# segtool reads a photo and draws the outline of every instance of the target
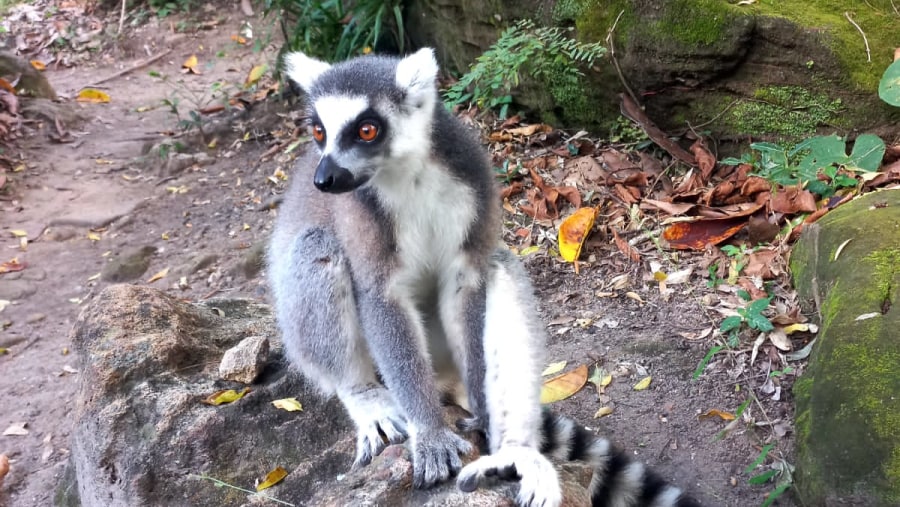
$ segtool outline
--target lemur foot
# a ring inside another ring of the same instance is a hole
[[[516,446],[500,448],[494,455],[483,456],[462,469],[457,481],[460,491],[471,492],[480,486],[486,477],[497,476],[506,480],[520,480],[520,489],[517,496],[517,503],[523,507],[558,507],[562,501],[562,495],[558,475],[552,464],[536,448]]]
[[[403,442],[408,437],[407,424],[405,418],[386,389],[378,387],[353,396],[351,401],[345,399],[345,404],[357,427],[357,436],[356,457],[354,463],[354,469],[367,465],[389,445]]]
[[[472,450],[471,444],[457,435],[448,428],[444,427],[420,432],[412,438],[413,448],[413,485],[417,488],[428,488],[457,474],[462,467],[460,455],[468,453]]]

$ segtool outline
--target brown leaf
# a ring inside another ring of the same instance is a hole
[[[612,229],[613,234],[615,243],[620,252],[626,255],[630,259],[634,262],[640,262],[641,258],[639,252],[630,245],[629,245],[627,241],[620,237],[615,229]]]
[[[794,214],[804,212],[815,212],[817,209],[815,198],[812,193],[797,186],[792,186],[784,188],[773,195],[771,201],[771,206],[772,210],[783,213]]]
[[[636,123],[655,143],[674,157],[691,166],[695,166],[696,162],[693,156],[673,141],[661,130],[653,123],[640,107],[628,94],[621,94],[620,97],[622,101],[620,107],[622,114]]]
[[[647,209],[647,207],[653,207],[661,210],[671,215],[675,216],[684,214],[693,209],[695,205],[691,203],[673,203],[645,198],[641,202],[641,209]],[[649,206],[644,207],[645,204]]]
[[[670,225],[663,232],[663,238],[668,242],[670,247],[676,249],[689,249],[702,250],[711,245],[717,244],[727,239],[735,234],[745,226],[745,220],[740,218],[713,220],[707,219],[689,222],[681,222]]]
[[[696,159],[701,175],[703,181],[708,182],[713,170],[715,169],[716,163],[716,159],[709,151],[706,147],[701,138],[698,138],[693,144],[690,149]]]
[[[706,218],[715,219],[736,218],[750,215],[762,208],[762,204],[752,203],[741,203],[717,207],[697,206],[697,214]]]
[[[745,276],[743,276],[737,279],[737,285],[748,292],[753,300],[764,298],[768,296],[764,290],[757,287],[752,280]]]
[[[764,279],[773,279],[780,271],[777,267],[776,259],[778,258],[778,252],[774,249],[764,249],[751,253],[748,257],[747,264],[744,269],[744,273],[749,276],[758,276]]]
[[[753,244],[768,243],[776,238],[781,229],[778,224],[770,223],[765,216],[750,216],[748,223],[748,236],[752,245]]]
[[[503,188],[500,194],[502,199],[506,199],[513,195],[515,195],[523,191],[524,185],[521,181],[514,181],[509,185]]]
[[[634,187],[627,187],[620,184],[616,184],[613,189],[617,196],[619,196],[626,204],[630,205],[638,202],[640,195],[639,190],[635,196]]]
[[[770,191],[773,186],[768,181],[762,178],[754,176],[749,176],[741,187],[741,194],[745,196],[751,196],[756,193]]]

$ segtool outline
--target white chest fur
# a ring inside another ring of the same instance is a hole
[[[432,161],[417,161],[404,164],[399,164],[387,171],[383,170],[376,176],[377,181],[373,181],[377,186],[381,201],[394,223],[394,232],[401,263],[409,275],[439,274],[457,260],[475,217],[475,197],[472,188],[453,177],[447,169]]]

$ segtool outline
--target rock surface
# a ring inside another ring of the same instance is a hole
[[[797,436],[798,454],[796,479],[797,493],[804,505],[900,505],[900,342],[897,331],[900,327],[900,190],[886,190],[865,195],[832,211],[803,233],[792,254],[791,264],[798,292],[818,315],[822,326],[807,370],[794,386],[797,403]]]
[[[412,490],[410,453],[404,445],[390,446],[368,466],[350,473],[355,443],[354,432],[337,400],[324,401],[287,366],[278,340],[273,340],[268,363],[245,397],[228,405],[212,406],[200,403],[205,396],[224,388],[242,389],[240,384],[217,380],[217,366],[225,351],[247,337],[275,335],[269,307],[246,300],[211,300],[201,304],[187,303],[150,288],[118,284],[105,289],[81,314],[74,328],[74,341],[82,359],[70,469],[56,499],[59,505],[93,507],[119,507],[141,505],[220,507],[276,503],[230,487],[217,487],[213,479],[250,491],[269,471],[281,465],[290,474],[264,494],[295,505],[512,506],[516,484],[506,484],[469,494],[461,493],[452,481],[427,491]],[[568,464],[561,469],[568,506],[585,506],[591,471],[584,465]],[[295,396],[303,405],[303,412],[289,412],[275,408],[271,401]],[[462,415],[450,408],[446,417],[451,421]]]

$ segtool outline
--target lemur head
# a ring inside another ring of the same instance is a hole
[[[314,185],[321,191],[336,193],[351,191],[365,184],[381,172],[404,170],[406,160],[428,157],[431,147],[431,133],[434,110],[438,101],[436,78],[438,69],[433,50],[426,48],[402,59],[382,56],[366,56],[331,65],[297,52],[285,55],[286,75],[308,94],[313,136],[321,154],[314,178]]]

